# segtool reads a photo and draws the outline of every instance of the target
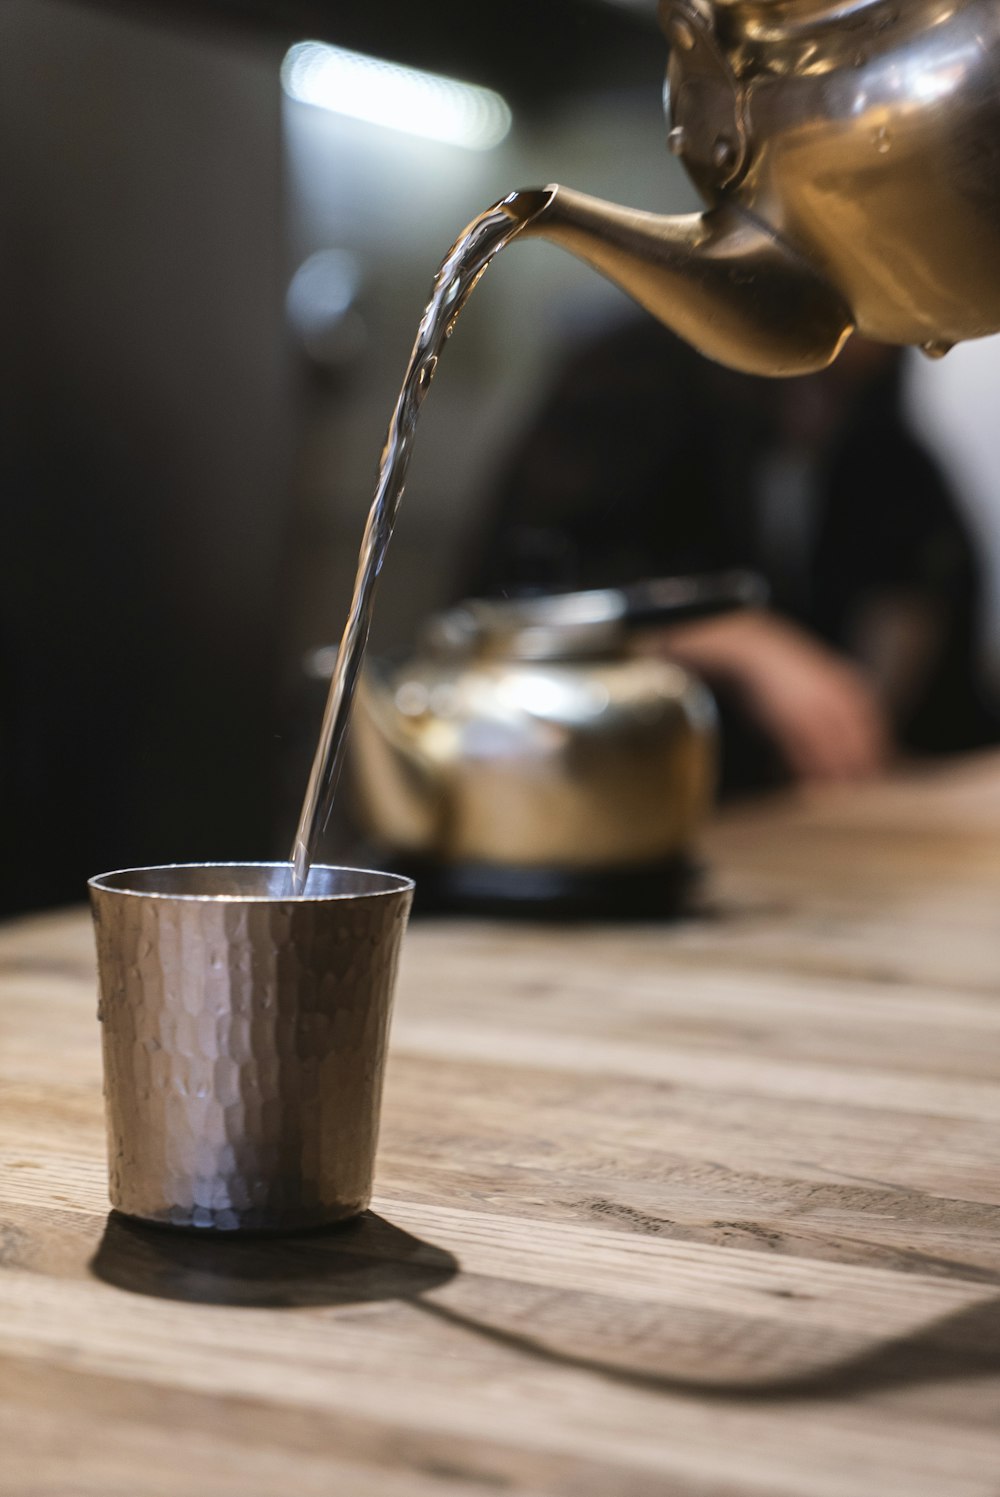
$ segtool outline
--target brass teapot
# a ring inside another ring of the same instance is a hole
[[[450,902],[558,903],[579,908],[617,892],[635,910],[637,900],[652,909],[676,888],[711,803],[714,787],[714,704],[707,690],[678,666],[629,650],[632,629],[763,602],[763,586],[753,574],[734,572],[699,578],[662,579],[621,588],[510,600],[470,600],[429,621],[416,657],[397,664],[370,664],[360,682],[350,742],[354,803],[363,830],[381,855],[418,874],[422,898],[441,894]]]
[[[995,0],[661,0],[660,17],[670,45],[668,80],[671,143],[708,205],[705,213],[665,218],[621,208],[558,186],[539,190],[541,206],[521,232],[558,243],[595,267],[707,356],[746,372],[770,375],[806,374],[829,364],[854,328],[876,341],[917,345],[936,357],[956,342],[1000,331],[1000,4]]]

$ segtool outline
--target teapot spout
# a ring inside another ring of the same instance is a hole
[[[558,244],[612,280],[655,317],[712,360],[750,374],[774,376],[809,374],[833,362],[854,326],[852,314],[838,292],[759,221],[727,201],[703,213],[669,217],[627,209],[558,185],[514,194],[503,204],[512,217],[523,217],[521,236],[541,237]]]

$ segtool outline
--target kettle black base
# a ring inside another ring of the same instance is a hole
[[[573,869],[484,864],[446,865],[414,862],[394,869],[416,880],[413,916],[462,915],[564,921],[586,920],[653,921],[677,918],[689,912],[693,896],[701,880],[703,865],[684,853],[661,861],[617,869]]]

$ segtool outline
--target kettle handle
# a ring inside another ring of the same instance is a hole
[[[747,569],[732,569],[713,573],[646,580],[621,587],[618,591],[623,601],[622,622],[628,627],[640,627],[657,623],[688,621],[740,609],[764,607],[769,599],[769,589],[764,577]]]

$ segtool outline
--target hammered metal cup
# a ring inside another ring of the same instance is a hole
[[[312,867],[306,895],[291,895],[288,863],[176,865],[106,873],[89,881],[97,940],[112,1205],[130,1216],[188,1229],[291,1231],[356,1216],[370,1200],[388,1030],[398,958],[412,897],[412,882],[392,874],[323,866]]]

